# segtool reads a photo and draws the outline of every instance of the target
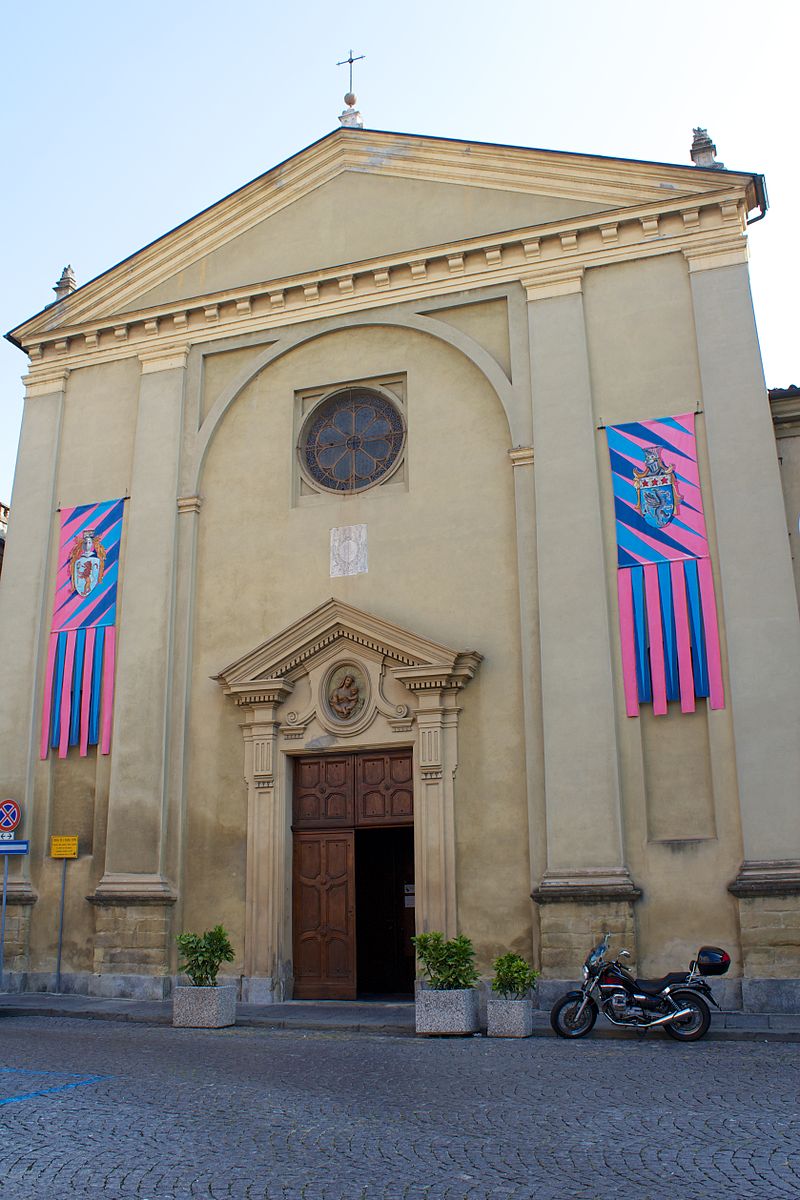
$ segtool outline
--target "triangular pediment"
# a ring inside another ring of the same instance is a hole
[[[237,694],[279,679],[290,682],[308,669],[309,665],[319,654],[326,653],[338,642],[349,643],[383,657],[399,668],[430,668],[438,674],[462,671],[471,676],[482,657],[474,652],[459,652],[380,618],[331,598],[276,635],[228,666],[215,677],[227,694]]]
[[[215,204],[12,331],[12,339],[27,346],[43,335],[157,310],[202,297],[213,297],[315,271],[329,270],[524,228],[529,229],[711,192],[752,182],[752,177],[731,172],[364,130],[339,129]]]

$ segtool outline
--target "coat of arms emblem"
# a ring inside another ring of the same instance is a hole
[[[86,529],[76,537],[69,558],[70,579],[74,592],[85,598],[98,586],[104,575],[106,551],[100,539],[93,529]]]
[[[669,524],[679,512],[681,499],[676,479],[674,466],[665,464],[662,459],[662,450],[658,447],[646,447],[644,451],[645,463],[643,470],[633,469],[633,482],[637,492],[637,509],[649,525],[659,529]]]

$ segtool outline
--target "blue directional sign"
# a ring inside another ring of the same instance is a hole
[[[29,853],[29,840],[18,840],[8,841],[0,839],[0,855],[13,854],[23,855]]]

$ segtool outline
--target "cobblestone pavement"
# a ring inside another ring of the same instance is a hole
[[[800,1058],[796,1044],[756,1043],[679,1045],[661,1041],[421,1039],[240,1029],[210,1032],[45,1017],[3,1017],[0,1023],[0,1191],[1,1200],[56,1200],[77,1197],[141,1200],[479,1200],[534,1197],[538,1200],[593,1200],[617,1194],[639,1200],[774,1200],[800,1197]]]

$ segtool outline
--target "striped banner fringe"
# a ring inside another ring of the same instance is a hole
[[[707,698],[712,709],[724,708],[724,699],[715,598],[710,561],[703,560],[685,560],[618,569],[618,583],[623,679],[627,716],[638,717],[640,703],[652,703],[654,715],[666,715],[668,702],[680,702],[682,712],[694,712],[696,698]]]
[[[113,687],[115,648],[115,632],[112,626],[51,633],[46,672],[40,756],[46,758],[50,747],[58,751],[58,757],[66,757],[69,747],[80,746],[80,756],[86,757],[89,746],[99,745],[102,754],[110,753],[113,706]]]

